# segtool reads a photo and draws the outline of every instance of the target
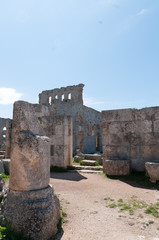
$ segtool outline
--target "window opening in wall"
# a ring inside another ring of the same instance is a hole
[[[58,95],[55,95],[55,99],[58,99]]]
[[[100,129],[100,125],[98,124],[96,125],[97,129]]]
[[[61,97],[61,101],[65,100],[64,99],[64,94],[62,94]]]
[[[50,97],[49,95],[49,103],[51,106],[52,99],[51,95]]]
[[[6,131],[6,127],[5,128],[4,126],[3,131]]]
[[[94,136],[95,132],[95,128],[96,127],[92,126],[92,136]]]
[[[68,94],[68,99],[71,100],[71,93]]]
[[[99,132],[96,136],[96,151],[100,151],[100,135]]]
[[[78,121],[81,123],[83,119],[81,118],[83,117],[79,115],[78,117]]]
[[[88,137],[89,133],[89,125],[86,125],[86,134]]]
[[[51,145],[50,148],[50,155],[53,156],[54,154],[54,145]]]

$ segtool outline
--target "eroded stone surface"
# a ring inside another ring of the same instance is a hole
[[[103,152],[103,156],[104,160],[117,158],[123,160],[130,160],[132,169],[138,171],[145,171],[145,162],[150,161],[155,161],[159,159],[159,133],[159,107],[152,107],[150,108],[144,108],[139,110],[135,109],[131,109],[111,110],[102,112],[102,132]]]
[[[124,175],[129,175],[130,173],[130,161],[126,160],[104,160],[103,163],[103,171],[108,175],[117,175],[115,176]]]
[[[18,191],[25,191],[39,189],[47,187],[49,183],[50,175],[49,177],[50,167],[50,145],[49,138],[46,137],[42,128],[35,114],[33,105],[26,102],[19,101],[14,104],[14,109],[12,129],[12,143],[11,141],[12,147],[11,155],[10,174],[10,179],[9,186],[10,184],[10,189]]]
[[[7,195],[7,197],[4,201],[2,207],[2,212],[8,221],[12,223],[12,227],[19,232],[23,232],[26,237],[31,240],[48,240],[52,235],[56,234],[57,230],[57,226],[60,216],[60,206],[59,201],[56,195],[55,195],[52,187],[49,186],[43,189],[30,191],[20,192],[10,190]]]
[[[10,159],[4,159],[2,160],[5,172],[5,173],[9,174],[10,172]]]
[[[150,181],[154,183],[158,180],[159,180],[159,162],[146,162],[145,165],[147,175],[150,177]]]
[[[37,118],[32,104],[20,101],[14,104],[14,110],[11,134],[12,139],[11,144],[11,154],[10,173],[9,190],[1,204],[1,213],[17,232],[23,232],[28,239],[33,240],[48,240],[51,236],[57,232],[57,226],[60,216],[60,204],[51,186],[49,186],[50,176],[50,142],[48,136],[47,138]]]

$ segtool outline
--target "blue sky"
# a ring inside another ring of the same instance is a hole
[[[12,117],[12,103],[19,99],[28,101],[34,103],[38,103],[38,94],[42,91],[81,83],[85,83],[84,92],[84,104],[98,110],[102,110],[126,108],[140,108],[152,106],[159,106],[159,24],[159,0],[153,0],[48,0],[44,1],[40,0],[17,0],[0,1],[0,113],[0,117]]]

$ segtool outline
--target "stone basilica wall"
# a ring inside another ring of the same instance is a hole
[[[102,130],[103,152],[103,159],[111,159],[130,160],[131,168],[138,171],[145,171],[145,162],[150,161],[159,161],[159,107],[151,107],[149,108],[144,108],[140,110],[134,109],[111,110],[102,112]]]

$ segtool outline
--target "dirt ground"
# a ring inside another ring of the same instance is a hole
[[[119,207],[111,208],[107,206],[113,203],[117,203],[120,198],[122,201],[127,202],[131,199],[137,199],[137,201],[143,201],[148,204],[156,202],[159,197],[159,191],[155,189],[147,189],[133,183],[127,183],[120,180],[108,179],[104,175],[80,173],[76,172],[67,172],[65,173],[52,173],[50,182],[53,186],[60,200],[63,212],[67,213],[67,217],[65,217],[66,222],[63,224],[63,228],[60,235],[57,238],[57,240],[120,240],[159,240],[159,218],[156,218],[150,214],[143,213],[145,209],[139,209],[135,210],[133,215],[130,215],[129,211],[120,211]]]

